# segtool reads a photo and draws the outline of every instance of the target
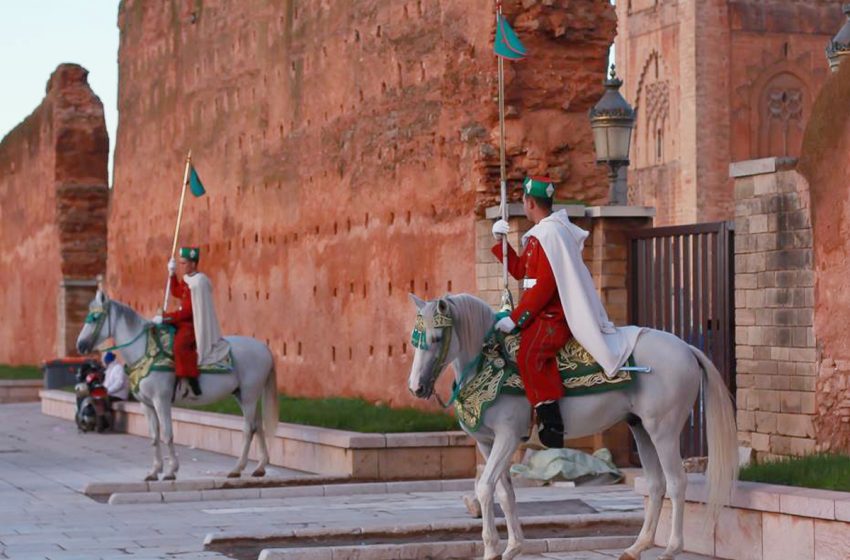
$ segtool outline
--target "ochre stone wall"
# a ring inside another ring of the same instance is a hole
[[[794,168],[794,160],[781,161],[774,159],[735,163],[736,218],[735,223],[735,299],[737,378],[737,410],[738,436],[741,444],[751,447],[757,460],[767,460],[780,456],[808,454],[816,450],[818,441],[814,426],[816,406],[817,344],[813,328],[815,277],[812,264],[813,246],[809,184]]]
[[[806,130],[799,169],[809,182],[814,239],[815,309],[814,325],[818,344],[817,413],[815,424],[819,444],[822,449],[850,453],[850,339],[847,334],[850,321],[850,291],[847,286],[850,275],[850,235],[850,160],[846,157],[850,150],[850,65],[843,64],[838,72],[829,79],[815,102],[812,117]]]
[[[726,172],[731,162],[768,157],[799,156],[803,132],[811,114],[812,104],[826,77],[829,69],[824,54],[825,44],[846,21],[841,12],[842,0],[635,0],[617,3],[619,22],[616,53],[619,73],[624,80],[623,94],[639,111],[633,139],[632,164],[629,170],[630,202],[657,207],[656,225],[680,224],[732,219],[734,215],[733,184]]]
[[[494,25],[492,0],[344,1],[329,2],[245,1],[148,2],[124,0],[119,11],[119,123],[115,162],[115,191],[110,215],[108,285],[113,296],[152,316],[161,301],[185,154],[190,148],[209,195],[187,201],[181,241],[202,246],[201,268],[211,276],[224,331],[255,336],[269,343],[276,358],[279,386],[292,395],[359,395],[395,404],[413,404],[405,385],[410,362],[409,335],[414,316],[407,292],[431,298],[447,292],[475,291],[475,215],[498,197],[498,139],[495,60],[491,48]],[[506,2],[505,11],[531,53],[526,61],[507,64],[508,150],[513,181],[529,173],[547,173],[560,182],[558,196],[599,203],[608,194],[604,171],[594,165],[587,111],[601,94],[608,47],[614,36],[614,8],[598,0],[560,0],[543,3]]]
[[[51,75],[42,104],[0,142],[0,286],[0,313],[5,319],[0,322],[0,363],[34,363],[72,350],[65,342],[75,338],[81,323],[79,296],[66,298],[64,283],[90,282],[106,268],[106,212],[108,199],[107,176],[108,140],[101,103],[88,86],[86,70],[78,65],[63,64]]]

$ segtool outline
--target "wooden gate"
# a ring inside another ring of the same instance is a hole
[[[629,262],[630,287],[629,314],[631,323],[666,331],[703,350],[719,370],[733,395],[735,390],[734,327],[734,230],[732,221],[682,226],[665,227],[636,231],[631,235]],[[702,390],[682,436],[682,453],[684,457],[707,456],[705,429],[704,400]]]

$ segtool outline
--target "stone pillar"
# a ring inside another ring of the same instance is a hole
[[[796,160],[768,158],[731,164],[729,171],[735,182],[735,290],[737,385],[737,417],[739,443],[752,448],[755,460],[770,459],[777,456],[800,455],[814,451],[816,442],[813,425],[817,367],[817,351],[813,329],[814,307],[813,240],[807,183],[795,170]]]
[[[58,320],[57,333],[56,356],[77,355],[76,346],[76,340],[88,311],[88,305],[96,293],[98,284],[96,279],[88,280],[74,280],[66,279],[59,283],[57,300],[57,316]]]
[[[628,260],[629,232],[652,225],[654,209],[645,207],[556,205],[555,210],[566,209],[573,222],[590,232],[590,237],[585,243],[583,257],[610,318],[617,325],[628,324]],[[476,225],[477,235],[476,268],[479,295],[494,307],[500,305],[502,286],[502,267],[489,250],[495,242],[491,234],[492,221],[499,218],[499,207],[487,208],[485,220],[479,220]],[[616,463],[622,467],[630,464],[630,436],[626,423],[620,423],[601,434],[568,441],[568,447],[590,452],[605,446],[611,451]],[[511,227],[509,241],[515,249],[519,249],[521,236],[530,229],[533,224],[525,218],[521,204],[510,204],[508,210]],[[518,283],[511,278],[509,284],[516,302],[519,298]]]

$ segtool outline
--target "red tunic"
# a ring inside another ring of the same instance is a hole
[[[560,399],[563,395],[563,387],[555,359],[558,352],[572,336],[565,318],[552,268],[538,240],[530,236],[521,257],[508,245],[508,269],[511,275],[518,280],[534,280],[533,285],[524,289],[519,303],[510,316],[523,332],[517,358],[519,371],[526,389],[526,394],[531,404],[536,405],[542,402]],[[493,254],[502,262],[502,245],[500,241],[492,249]]]
[[[170,279],[170,291],[172,295],[180,300],[180,307],[175,311],[163,314],[163,321],[175,325],[176,329],[174,348],[175,373],[177,377],[197,377],[199,374],[197,362],[197,353],[194,329],[191,296],[191,291],[185,282],[172,275]]]

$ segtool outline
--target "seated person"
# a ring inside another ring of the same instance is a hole
[[[104,356],[103,361],[106,367],[105,373],[104,386],[107,390],[110,402],[121,401],[127,400],[129,395],[129,381],[123,365],[118,362],[114,353],[108,351]]]

